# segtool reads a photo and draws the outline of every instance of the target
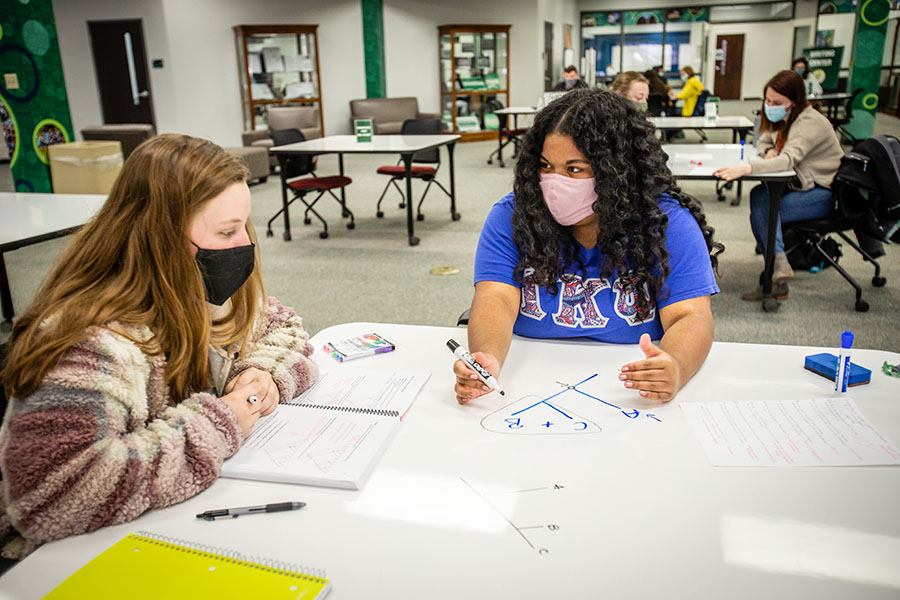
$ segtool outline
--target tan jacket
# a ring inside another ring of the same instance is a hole
[[[797,175],[793,189],[808,190],[817,185],[829,189],[840,165],[840,161],[844,154],[832,125],[824,116],[809,105],[798,116],[791,126],[783,148],[777,157],[766,159],[758,159],[750,162],[754,174],[769,173],[794,169]],[[776,147],[777,130],[761,133],[757,146],[758,154],[763,157],[767,151]]]

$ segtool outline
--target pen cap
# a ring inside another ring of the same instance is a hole
[[[842,333],[841,338],[841,349],[847,349],[851,348],[853,344],[854,336],[852,332],[848,330]]]
[[[455,351],[459,346],[459,345],[455,340],[451,339],[449,340],[448,340],[446,344],[451,351]]]

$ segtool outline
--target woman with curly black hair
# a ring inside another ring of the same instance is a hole
[[[651,125],[634,104],[614,94],[596,90],[574,90],[540,111],[526,137],[516,165],[514,191],[494,205],[481,232],[475,262],[475,293],[470,312],[468,339],[473,356],[496,377],[508,351],[512,334],[540,338],[588,337],[602,342],[639,343],[646,359],[621,366],[619,380],[645,398],[669,402],[702,365],[714,338],[709,296],[718,291],[713,271],[724,247],[711,239],[713,234],[697,201],[681,192],[666,166],[667,159]],[[454,364],[457,400],[462,404],[489,391],[461,360]],[[660,339],[658,348],[649,340]]]

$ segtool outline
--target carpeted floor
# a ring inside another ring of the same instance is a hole
[[[434,185],[424,203],[425,220],[414,225],[422,243],[413,248],[407,244],[405,211],[397,207],[398,195],[389,190],[382,209],[386,214],[382,220],[375,217],[375,204],[388,178],[374,173],[381,164],[393,164],[395,157],[352,155],[345,157],[345,171],[354,181],[347,189],[348,204],[357,217],[353,231],[345,228],[337,203],[327,197],[320,200],[323,215],[329,223],[330,238],[319,239],[320,225],[304,226],[300,209],[292,211],[293,241],[283,242],[281,218],[273,224],[274,237],[265,237],[266,222],[281,204],[278,177],[251,188],[253,199],[252,218],[258,232],[267,292],[297,309],[311,334],[336,323],[359,321],[390,322],[451,326],[471,301],[474,253],[481,225],[491,205],[511,189],[513,172],[511,159],[505,168],[485,164],[494,142],[458,144],[456,148],[456,182],[460,222],[450,220],[449,201]],[[713,298],[717,340],[835,347],[841,331],[852,329],[858,347],[900,351],[896,322],[900,316],[900,250],[891,246],[880,260],[887,287],[871,287],[872,270],[846,245],[841,264],[861,283],[871,308],[867,313],[854,312],[854,290],[831,268],[818,273],[800,272],[790,283],[790,297],[777,313],[763,313],[759,304],[742,302],[738,295],[754,287],[763,262],[754,252],[748,219],[748,195],[751,185],[744,185],[744,201],[737,208],[716,200],[713,182],[685,182],[683,188],[701,199],[719,240],[727,246],[720,260],[720,293]],[[68,240],[55,240],[5,254],[15,305],[21,311],[34,295],[41,280]],[[900,134],[900,118],[878,114],[876,133]],[[724,102],[722,114],[748,114],[758,103]],[[321,175],[337,174],[337,158],[322,155],[317,172]],[[443,266],[458,267],[458,275],[432,276],[428,270]],[[710,142],[730,142],[730,132],[712,132]],[[447,183],[448,167],[444,164],[438,179]],[[694,132],[687,132],[685,142],[700,141]],[[420,194],[424,184],[414,182],[414,194]]]

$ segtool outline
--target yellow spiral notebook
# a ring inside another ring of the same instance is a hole
[[[192,543],[144,532],[137,532],[129,535],[99,555],[51,591],[44,600],[127,598],[131,600],[165,598],[169,599],[240,598],[295,599],[310,600],[324,597],[330,589],[330,583],[320,571],[306,569],[292,564],[244,556],[232,551]]]

